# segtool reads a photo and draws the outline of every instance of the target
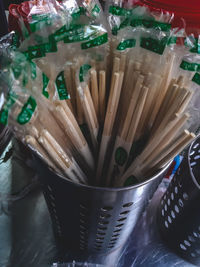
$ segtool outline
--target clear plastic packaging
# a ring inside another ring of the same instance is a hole
[[[183,23],[176,28],[172,27],[173,19],[173,14],[160,11],[156,12],[143,6],[134,4],[130,1],[108,1],[106,11],[110,32],[107,27],[102,10],[97,1],[71,1],[67,0],[60,3],[56,1],[20,4],[20,21],[23,38],[15,53],[14,72],[14,81],[20,84],[27,94],[33,96],[37,103],[41,103],[38,117],[47,110],[48,114],[53,115],[53,123],[60,129],[59,138],[63,140],[58,142],[63,148],[66,141],[69,154],[73,156],[84,171],[96,177],[92,184],[107,186],[127,186],[133,183],[143,181],[162,168],[196,136],[191,131],[196,132],[199,122],[199,117],[197,111],[197,99],[199,99],[199,88],[191,80],[193,73],[185,75],[180,67],[190,53],[189,48],[183,45],[182,39],[187,36]],[[56,138],[56,134],[49,125],[48,131]],[[39,97],[42,90],[43,96]],[[198,56],[192,56],[197,60]]]

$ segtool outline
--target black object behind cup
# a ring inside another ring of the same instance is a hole
[[[179,255],[185,259],[195,264],[200,266],[200,187],[199,183],[200,175],[200,138],[197,138],[190,147],[180,166],[170,184],[169,187],[164,195],[158,208],[158,223],[161,235],[167,244]]]

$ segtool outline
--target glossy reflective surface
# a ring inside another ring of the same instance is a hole
[[[68,254],[64,257],[57,251],[53,235],[50,218],[44,198],[34,172],[25,163],[29,162],[27,154],[23,151],[21,153],[17,145],[17,152],[6,162],[0,165],[0,266],[3,267],[46,267],[51,266],[58,261],[63,262],[68,262],[76,260],[76,255],[70,255]],[[155,211],[158,204],[163,193],[162,190],[158,190],[146,213],[139,220],[134,231],[129,238],[129,243],[123,248],[108,255],[104,255],[105,261],[104,266],[113,267],[136,267],[186,267],[195,266],[186,262],[177,256],[167,248],[160,239],[155,220]],[[77,265],[60,265],[63,267]],[[89,256],[87,262],[92,262]],[[11,147],[10,143],[7,150]]]

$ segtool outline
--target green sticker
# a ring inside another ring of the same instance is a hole
[[[118,165],[122,166],[126,163],[128,156],[128,155],[125,149],[121,147],[120,147],[116,149],[115,156],[115,161]]]
[[[32,80],[36,79],[37,76],[36,65],[33,61],[30,61],[31,75]]]
[[[79,78],[80,82],[83,82],[84,81],[84,77],[85,77],[89,69],[91,69],[91,66],[87,64],[85,64],[81,66],[80,69],[79,74]]]
[[[188,71],[199,71],[200,69],[200,64],[196,63],[194,63],[188,62],[183,60],[180,65],[180,69],[181,68]]]
[[[122,8],[118,6],[110,6],[109,9],[109,13],[113,15],[120,16],[130,16],[132,14],[132,10],[127,10],[129,9]]]
[[[50,38],[48,43],[43,44],[43,48],[42,48],[46,54],[47,53],[57,52],[57,45],[55,41],[55,40]]]
[[[96,38],[85,43],[82,43],[81,46],[82,49],[86,49],[94,47],[99,46],[107,42],[108,42],[108,34],[106,33]]]
[[[129,186],[137,184],[138,182],[137,178],[133,176],[130,176],[129,179],[128,177],[124,183],[124,186]]]
[[[31,17],[33,21],[29,24],[31,32],[33,33],[37,31],[42,29],[43,28],[52,24],[52,22],[48,14],[34,14],[36,15],[32,15]]]
[[[3,108],[0,113],[0,123],[4,124],[2,125],[7,125],[8,123],[8,118],[9,112],[12,107],[16,101],[17,97],[15,93],[11,92],[8,95],[7,99],[3,107]]]
[[[171,24],[167,23],[163,23],[155,20],[152,18],[147,19],[141,18],[134,18],[136,19],[132,19],[130,25],[133,27],[143,26],[144,27],[148,29],[148,28],[152,28],[158,30],[166,32],[170,31],[171,27]]]
[[[12,49],[16,50],[20,45],[20,38],[19,34],[15,32],[12,37],[12,46],[11,44]]]
[[[158,54],[162,55],[168,42],[168,38],[166,37],[161,40],[154,39],[150,37],[148,38],[141,38],[140,45],[143,48],[149,50]]]
[[[49,39],[51,40],[54,39],[56,43],[57,42],[62,41],[68,34],[67,32],[66,25],[63,26],[54,33],[55,34],[50,35]]]
[[[126,49],[129,48],[135,47],[136,43],[136,40],[134,39],[129,39],[125,40],[119,43],[118,47],[117,45],[117,50],[121,50],[121,51]]]
[[[195,73],[194,78],[193,76],[192,81],[198,84],[199,86],[200,84],[200,74],[199,73]]]
[[[55,41],[56,42],[63,41],[66,43],[79,42],[81,41],[88,40],[91,35],[97,32],[96,31],[95,27],[94,29],[90,26],[81,25],[77,24],[78,25],[72,25],[68,30],[65,25],[62,27],[53,34],[50,37],[50,39]]]
[[[28,48],[28,59],[31,60],[36,58],[40,58],[45,56],[45,54],[44,47],[42,45],[38,45],[36,46],[32,46]]]
[[[64,71],[63,71],[59,73],[56,79],[56,86],[60,101],[61,100],[71,99],[70,98],[70,97],[68,93],[66,84],[64,76]]]
[[[85,15],[87,10],[83,7],[79,7],[78,9],[75,9],[71,16],[72,16],[73,19],[77,19],[78,18],[82,15]]]
[[[28,83],[28,74],[25,70],[23,73],[23,77],[22,82],[23,87],[27,87],[26,86]]]
[[[4,107],[0,112],[0,123],[4,125],[7,125],[8,123],[8,117],[9,113],[8,109],[4,109]]]
[[[47,98],[49,98],[49,93],[47,89],[49,81],[49,79],[44,73],[42,74],[43,80],[43,87],[42,94]]]
[[[193,45],[195,46],[191,48],[190,51],[191,53],[195,53],[200,54],[200,43],[198,38],[195,38],[195,41]]]
[[[35,100],[31,95],[28,100],[24,105],[22,108],[21,112],[20,113],[17,118],[17,122],[22,125],[26,124],[27,123],[31,120],[32,117],[36,108],[37,104]]]
[[[175,36],[171,36],[168,41],[167,45],[176,44],[177,40],[177,37]]]
[[[20,64],[14,64],[14,67],[13,65],[12,69],[15,79],[18,79],[20,76],[22,72],[22,68]]]
[[[101,11],[100,7],[96,4],[95,5],[91,12],[92,12],[92,15],[96,17],[100,12]]]

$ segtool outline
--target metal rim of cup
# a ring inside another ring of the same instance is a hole
[[[46,166],[50,171],[55,173],[57,176],[71,184],[78,187],[82,187],[86,189],[96,190],[105,191],[109,191],[113,192],[113,191],[117,192],[122,191],[126,191],[134,189],[142,186],[148,183],[149,183],[159,177],[160,175],[165,173],[171,164],[173,160],[172,160],[166,164],[163,168],[157,171],[152,177],[148,179],[143,182],[139,183],[135,185],[123,187],[101,187],[89,185],[87,185],[75,183],[66,178],[62,175],[53,170],[52,168],[48,166],[42,157],[38,152],[31,149],[31,150],[36,157],[40,157],[39,158]]]

